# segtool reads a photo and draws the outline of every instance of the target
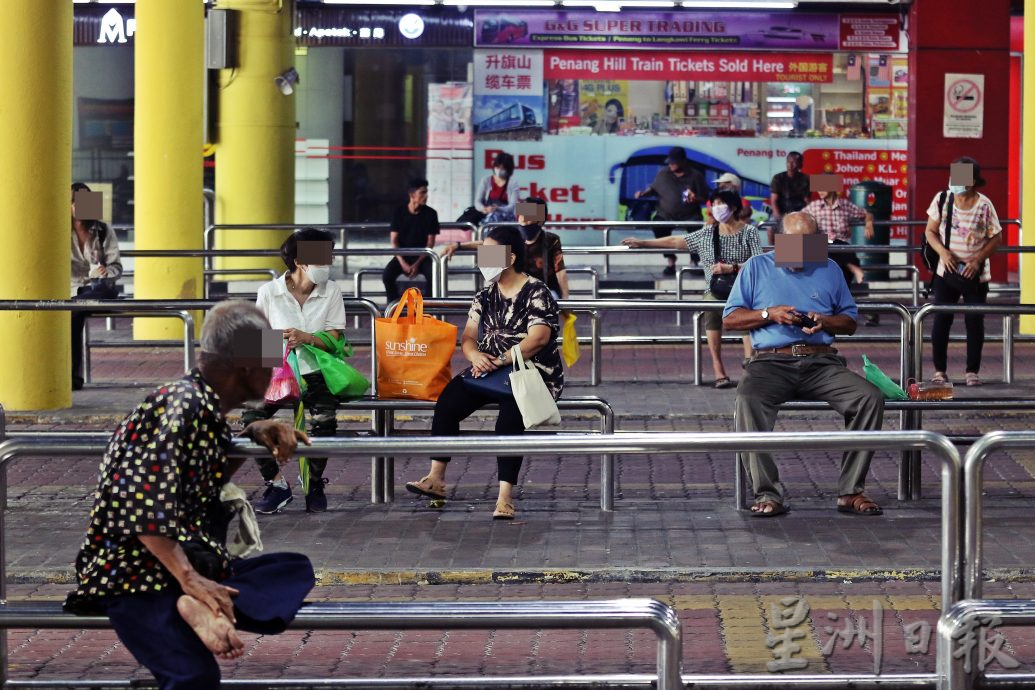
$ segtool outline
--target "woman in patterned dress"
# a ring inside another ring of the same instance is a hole
[[[475,295],[461,342],[462,353],[470,362],[472,375],[485,375],[501,367],[512,367],[510,348],[519,345],[524,359],[535,364],[554,399],[560,396],[564,383],[560,354],[557,344],[559,308],[546,285],[524,273],[524,239],[517,228],[509,226],[493,228],[484,241],[484,246],[502,245],[508,248],[505,266],[479,266],[487,285]],[[524,426],[520,412],[513,397],[498,401],[470,388],[462,381],[463,373],[453,378],[436,401],[431,434],[437,436],[458,436],[460,422],[489,403],[499,402],[500,408],[494,431],[501,436],[523,434]],[[498,456],[499,494],[493,514],[494,519],[512,520],[515,513],[512,496],[513,486],[517,483],[522,456]],[[430,472],[420,480],[406,483],[406,487],[410,492],[438,499],[446,497],[445,475],[449,457],[432,459]]]

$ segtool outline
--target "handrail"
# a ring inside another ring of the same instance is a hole
[[[983,492],[984,465],[992,453],[1009,449],[1035,449],[1035,432],[1029,431],[1008,432],[997,431],[986,434],[973,444],[965,456],[963,467],[963,477],[965,508],[963,514],[964,523],[963,530],[964,567],[963,582],[963,599],[982,599],[983,551],[983,540],[982,536],[984,499]]]
[[[163,318],[178,317],[183,321],[184,371],[189,372],[194,368],[196,361],[194,342],[195,323],[192,314],[186,310],[178,310],[174,311],[161,309],[149,310],[132,310],[131,318],[142,317],[159,317]],[[84,328],[83,339],[83,379],[86,383],[91,381],[92,363],[89,334],[90,330],[87,324]],[[91,316],[112,318],[124,314],[126,310],[112,311],[99,310],[95,312],[90,312]]]
[[[651,454],[798,451],[803,447],[818,451],[928,449],[942,460],[941,551],[943,611],[961,598],[960,479],[960,455],[947,437],[927,431],[842,432],[675,433],[671,432],[633,433],[610,436],[563,433],[546,437],[481,436],[400,438],[396,437],[313,438],[310,453],[323,457],[378,456],[492,456],[509,453],[519,446],[524,455]],[[70,456],[101,455],[106,449],[107,443],[51,443],[12,439],[0,444],[0,588],[5,586],[7,556],[3,550],[4,518],[7,490],[6,467],[15,457],[52,457],[61,452]],[[234,458],[267,456],[269,451],[245,439],[235,438],[228,455]],[[0,600],[5,598],[5,591],[0,589]]]
[[[985,626],[986,621],[996,621],[1006,626],[1017,625],[1030,626],[1035,625],[1035,601],[1025,600],[977,600],[969,598],[956,603],[939,618],[937,629],[937,690],[969,690],[989,684],[982,668],[984,649],[979,643],[969,647],[963,637],[966,630],[977,624],[976,635],[985,636],[989,630]],[[1035,675],[1029,674],[997,674],[996,679],[1000,679],[1010,687],[1031,687],[1035,682]],[[959,646],[954,651],[954,644],[959,640]]]
[[[176,312],[194,310],[207,310],[222,302],[215,300],[189,300],[175,299],[173,300],[0,300],[0,311],[54,311],[120,313],[151,311],[171,312],[168,316],[175,316]],[[370,318],[370,327],[371,343],[375,343],[374,330],[376,318],[380,316],[380,311],[374,303],[368,300],[343,297],[343,302],[346,312],[353,311],[365,312]],[[377,395],[377,347],[371,347],[371,385],[373,394]],[[193,338],[191,338],[191,348],[193,348]]]

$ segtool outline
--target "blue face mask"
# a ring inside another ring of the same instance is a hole
[[[961,195],[966,193],[967,189],[966,185],[954,185],[950,184],[948,187],[948,191],[954,195]]]

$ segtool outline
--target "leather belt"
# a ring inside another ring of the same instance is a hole
[[[777,348],[763,349],[755,349],[753,354],[787,354],[798,357],[823,354],[837,354],[837,349],[828,345],[818,345],[802,343],[797,343],[791,345]]]

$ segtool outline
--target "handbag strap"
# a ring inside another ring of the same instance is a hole
[[[423,308],[423,297],[421,292],[416,288],[408,288],[403,295],[396,307],[391,317],[392,322],[398,323],[402,315],[403,310],[406,309],[407,313],[407,321],[414,323],[421,323],[424,317]]]
[[[352,346],[344,336],[339,340],[334,338],[327,331],[319,331],[312,334],[323,342],[330,348],[329,352],[340,359],[344,359],[352,356]],[[345,348],[346,344],[348,347],[348,352]]]
[[[512,370],[516,372],[524,370],[532,369],[533,367],[530,361],[524,359],[519,345],[514,345],[511,349]]]
[[[953,217],[954,205],[954,196],[951,192],[943,191],[939,203],[940,210],[943,212],[943,220],[945,220],[945,234],[943,243],[946,249],[949,249],[951,238],[951,226]],[[946,196],[948,197],[948,207],[947,214],[944,212]]]
[[[717,264],[722,263],[721,258],[721,244],[719,234],[719,225],[715,224],[713,227],[713,245],[714,263]]]

